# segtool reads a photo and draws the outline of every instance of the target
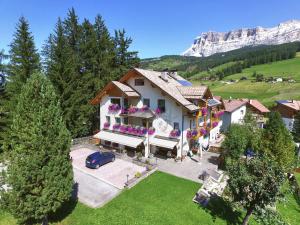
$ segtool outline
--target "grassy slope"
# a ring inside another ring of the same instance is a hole
[[[297,54],[297,57],[293,59],[281,61],[270,64],[259,65],[246,69],[241,73],[232,75],[225,78],[225,80],[238,79],[243,76],[247,76],[249,80],[244,81],[240,81],[236,83],[232,84],[224,84],[218,81],[212,81],[214,82],[206,81],[201,83],[208,85],[211,89],[215,95],[220,95],[225,99],[230,97],[235,98],[252,98],[257,99],[268,106],[272,106],[275,100],[286,99],[300,99],[300,54]],[[258,73],[263,73],[266,77],[268,76],[287,77],[291,76],[298,82],[294,83],[279,83],[273,84],[262,82],[254,82],[252,75],[255,70]],[[201,82],[195,81],[192,83],[198,84]]]
[[[257,73],[261,73],[266,77],[271,77],[269,76],[278,77],[291,77],[297,81],[300,81],[300,53],[298,53],[296,57],[292,59],[280,61],[268,64],[257,65],[243,70],[242,73],[231,75],[225,78],[225,80],[235,79],[239,79],[243,76],[254,79],[250,76],[256,71]]]
[[[231,66],[237,63],[238,62],[227,62],[229,63],[222,64],[211,69],[211,72],[214,73],[215,73],[229,66]],[[194,80],[198,79],[202,77],[208,76],[209,74],[209,72],[207,71],[204,71],[200,72],[196,74],[189,78],[190,80]]]

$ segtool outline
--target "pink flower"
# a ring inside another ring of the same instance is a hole
[[[109,129],[110,125],[110,123],[106,122],[104,124],[104,129]]]
[[[207,110],[208,112],[207,108],[202,108],[202,115],[205,116],[207,115]]]
[[[148,129],[148,135],[153,135],[155,132],[155,128],[151,127]]]
[[[113,125],[113,130],[119,130],[120,129],[120,125],[121,124],[117,123]]]
[[[160,108],[157,108],[155,111],[156,116],[157,115],[161,114],[161,112]]]
[[[188,130],[186,135],[187,139],[193,138],[192,137],[192,131],[190,130]]]
[[[206,135],[207,134],[207,130],[203,128],[202,127],[200,131],[201,135]]]
[[[218,122],[216,121],[212,123],[213,128],[214,127],[218,126]]]

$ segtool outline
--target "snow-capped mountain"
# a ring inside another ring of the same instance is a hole
[[[279,24],[278,26],[270,28],[257,27],[255,28],[245,28],[234,30],[227,32],[217,32],[211,31],[203,33],[198,37],[194,41],[191,47],[181,54],[187,56],[191,56],[204,57],[209,56],[216,53],[225,52],[237,49],[248,46],[267,45],[273,45],[280,44],[297,41],[300,41],[300,20],[291,20]]]

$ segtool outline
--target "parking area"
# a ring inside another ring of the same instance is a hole
[[[72,151],[70,154],[72,158],[73,169],[74,173],[74,179],[77,184],[77,194],[79,201],[88,205],[92,207],[98,207],[103,205],[119,194],[119,192],[123,189],[126,182],[134,177],[137,172],[142,173],[146,171],[146,168],[118,158],[113,162],[102,166],[98,169],[90,169],[85,167],[85,160],[88,155],[96,151],[88,148],[83,147]]]

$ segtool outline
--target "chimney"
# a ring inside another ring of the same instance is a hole
[[[164,69],[161,73],[161,78],[166,81],[167,81],[168,75],[168,69]]]

